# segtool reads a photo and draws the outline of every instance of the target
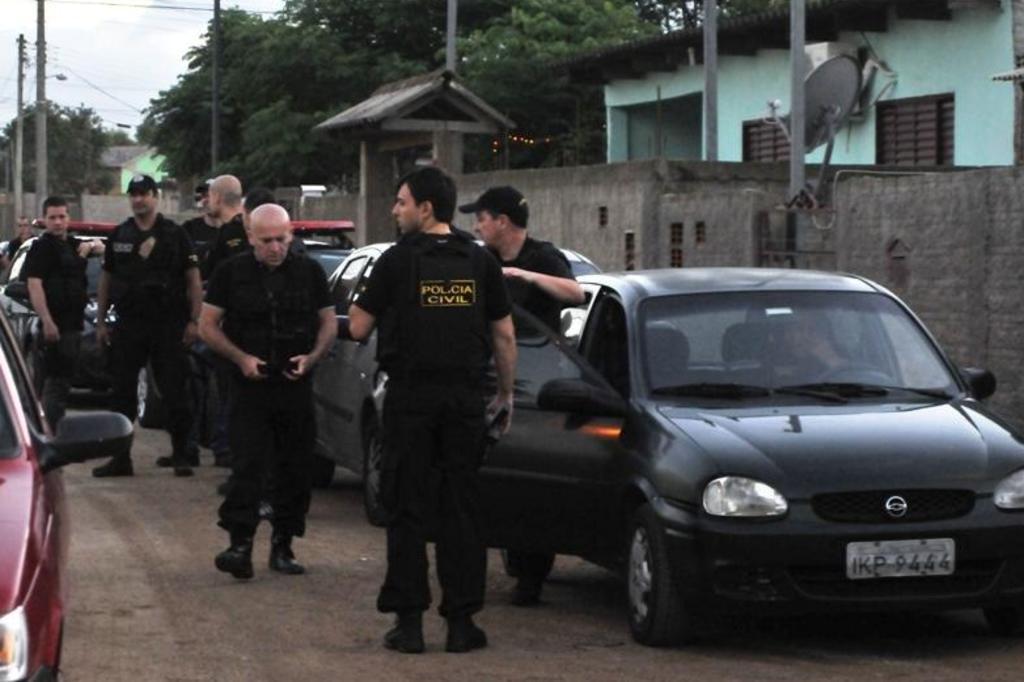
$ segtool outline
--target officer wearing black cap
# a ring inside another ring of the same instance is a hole
[[[176,476],[190,476],[198,458],[190,459],[187,450],[187,440],[192,418],[186,384],[189,372],[186,349],[197,337],[197,323],[202,300],[202,290],[197,259],[188,236],[178,225],[157,212],[158,188],[153,178],[147,175],[135,175],[128,186],[133,216],[117,226],[109,238],[98,287],[97,342],[109,343],[113,388],[111,406],[132,421],[137,415],[137,384],[139,372],[149,364],[166,409],[172,446],[171,462]],[[130,453],[124,453],[92,471],[94,476],[131,476],[133,471]],[[106,316],[111,303],[115,306],[117,322],[114,330],[107,329]]]
[[[228,432],[232,454],[232,474],[225,499],[219,510],[219,525],[230,533],[230,546],[216,556],[215,567],[241,580],[253,577],[252,542],[259,520],[259,505],[264,489],[265,472],[270,474],[273,510],[270,569],[287,574],[302,574],[305,569],[294,560],[292,538],[304,535],[306,514],[309,504],[315,426],[311,377],[313,368],[337,338],[337,321],[322,268],[314,260],[288,252],[293,230],[286,210],[271,203],[253,211],[249,239],[254,249],[230,259],[217,268],[210,281],[201,319],[201,337],[213,350],[234,364]]]
[[[486,635],[471,619],[483,606],[487,553],[480,525],[477,472],[482,459],[486,427],[483,379],[493,349],[499,389],[489,408],[493,414],[504,414],[504,428],[510,423],[516,348],[507,290],[497,262],[467,234],[451,227],[456,195],[453,181],[437,168],[429,167],[414,171],[400,180],[393,212],[403,236],[377,260],[366,289],[350,308],[350,335],[363,340],[379,325],[378,359],[389,378],[383,414],[385,447],[381,476],[382,502],[389,515],[387,530],[387,573],[377,601],[379,611],[397,614],[397,625],[385,635],[385,647],[407,653],[423,652],[422,613],[430,605],[426,551],[427,527],[436,527],[437,572],[443,592],[439,612],[448,621],[447,652],[464,652],[487,645]]]
[[[65,412],[71,382],[78,362],[84,311],[87,301],[86,259],[90,254],[103,252],[103,244],[97,240],[81,240],[67,236],[68,204],[61,196],[50,196],[43,203],[45,233],[32,243],[20,275],[26,282],[31,303],[40,320],[41,328],[37,348],[42,384],[42,403],[51,427],[56,429]]]
[[[487,247],[500,260],[513,302],[532,314],[557,334],[560,330],[560,313],[563,306],[584,303],[584,291],[575,280],[570,265],[562,252],[551,243],[534,239],[528,235],[529,206],[523,195],[513,187],[500,186],[487,189],[476,201],[459,207],[460,212],[476,214],[476,231]],[[553,566],[554,556],[548,553],[538,553],[509,550],[507,554],[508,565],[517,582],[511,601],[516,605],[525,606],[539,603],[543,582]]]

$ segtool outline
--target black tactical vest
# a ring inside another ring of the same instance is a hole
[[[59,268],[43,279],[42,283],[48,309],[61,330],[82,330],[83,313],[88,300],[86,277],[86,259],[79,257],[77,253],[77,243],[71,238],[64,240],[49,234],[45,234],[39,238],[51,242],[49,246],[59,254]]]
[[[485,310],[486,253],[465,233],[453,231],[451,237],[443,241],[418,233],[404,235],[394,247],[400,254],[400,264],[395,270],[405,274],[405,281],[400,284],[395,305],[382,317],[378,353],[379,362],[395,379],[410,378],[442,379],[454,382],[478,382],[481,378],[491,355],[489,326]]]
[[[230,269],[229,297],[224,319],[224,330],[229,339],[242,350],[266,361],[272,375],[278,375],[285,367],[290,357],[310,352],[314,347],[319,326],[319,311],[313,295],[318,268],[305,257],[290,255],[278,269],[272,272],[257,261],[251,253],[235,257],[224,265]]]
[[[160,217],[150,231],[139,230],[132,218],[120,224],[108,240],[107,248],[111,250],[108,256],[114,265],[111,275],[111,297],[120,318],[135,319],[144,318],[185,319],[189,316],[184,274],[186,254],[181,253],[181,243],[178,226]],[[143,259],[139,253],[141,245],[151,236],[157,241],[148,257]]]

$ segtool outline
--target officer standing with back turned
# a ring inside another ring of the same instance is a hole
[[[178,225],[157,212],[158,188],[151,175],[135,175],[127,187],[133,215],[118,226],[108,239],[97,295],[97,343],[109,343],[113,386],[111,407],[133,421],[137,415],[137,385],[139,372],[149,364],[166,409],[172,448],[170,463],[176,476],[190,476],[198,457],[190,461],[187,451],[187,440],[192,418],[187,389],[189,367],[186,350],[197,337],[197,323],[202,301],[202,290],[197,258],[187,235]],[[128,452],[94,469],[94,477],[131,476],[134,469]],[[107,329],[106,316],[112,302],[115,306],[118,320],[114,330]]]
[[[516,348],[507,290],[497,261],[464,232],[450,227],[457,195],[453,181],[436,167],[416,169],[400,180],[393,212],[403,236],[376,263],[366,289],[350,308],[350,335],[359,341],[379,325],[378,361],[389,377],[383,414],[384,448],[381,475],[382,502],[389,515],[387,530],[387,573],[378,598],[378,611],[397,614],[397,625],[385,635],[385,647],[405,653],[423,652],[422,613],[430,604],[426,550],[427,528],[436,528],[437,570],[443,592],[439,612],[448,621],[447,652],[464,652],[486,646],[487,636],[471,619],[483,606],[486,571],[486,550],[481,526],[477,473],[481,463],[486,428],[483,380],[493,348],[499,389],[488,410],[509,426],[511,416]]]

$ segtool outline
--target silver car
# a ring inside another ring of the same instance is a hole
[[[314,376],[314,396],[317,428],[314,485],[322,488],[330,484],[337,464],[361,476],[363,481],[365,512],[372,523],[381,524],[383,519],[378,500],[381,445],[380,436],[380,420],[387,377],[378,367],[376,361],[376,332],[364,343],[339,339],[334,348],[320,364]],[[377,259],[390,247],[391,243],[380,243],[362,247],[352,252],[329,277],[329,286],[334,305],[339,314],[347,314],[349,305],[363,289]],[[578,252],[562,249],[576,277],[601,271],[589,258]]]

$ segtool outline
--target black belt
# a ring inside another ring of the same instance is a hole
[[[438,368],[392,369],[386,369],[389,383],[404,385],[427,383],[425,384],[457,385],[468,387],[482,387],[484,380],[483,372],[479,370],[471,370],[467,368]]]

